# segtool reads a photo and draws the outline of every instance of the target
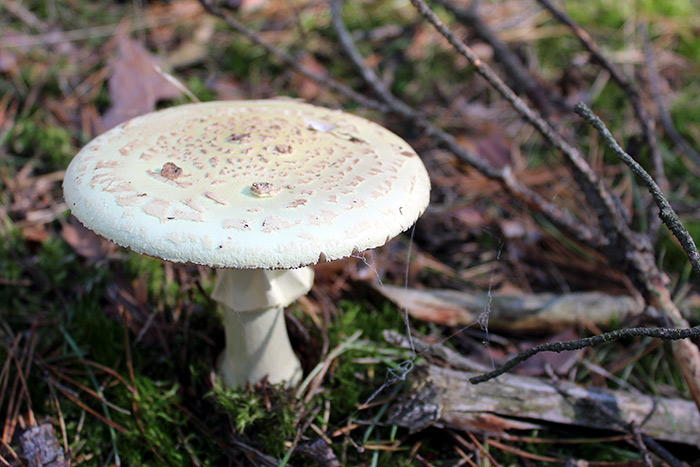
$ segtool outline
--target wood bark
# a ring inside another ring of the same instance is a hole
[[[476,385],[470,384],[469,379],[479,373],[453,370],[432,365],[418,367],[410,377],[411,390],[393,405],[388,416],[390,423],[418,431],[430,425],[502,435],[504,430],[535,429],[551,423],[571,425],[600,430],[622,431],[620,424],[634,422],[641,425],[642,432],[656,439],[700,446],[700,416],[693,402],[680,399],[658,398],[622,391],[580,386],[569,382],[552,382],[539,378],[508,374],[491,381]],[[602,404],[607,411],[596,410]]]
[[[606,327],[615,322],[624,322],[642,313],[644,307],[631,297],[605,294],[596,292],[578,292],[566,294],[510,294],[494,292],[490,294],[450,290],[419,290],[387,285],[377,286],[376,290],[402,308],[406,309],[414,318],[450,326],[462,326],[477,322],[481,314],[488,310],[488,321],[490,329],[514,332],[558,332],[579,324],[581,316],[600,327]]]

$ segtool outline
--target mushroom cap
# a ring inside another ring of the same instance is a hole
[[[222,268],[293,268],[344,257],[379,246],[411,226],[428,206],[430,185],[426,169],[412,148],[399,137],[376,123],[350,114],[289,100],[225,101],[178,106],[137,117],[106,132],[88,143],[76,156],[67,169],[63,185],[65,199],[73,214],[88,228],[118,244],[138,252],[176,262],[188,262]]]

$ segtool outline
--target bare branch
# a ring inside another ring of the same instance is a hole
[[[628,166],[644,183],[647,187],[659,209],[659,216],[676,237],[681,244],[696,274],[700,277],[700,256],[693,239],[685,228],[660,188],[651,176],[619,145],[605,125],[585,104],[579,103],[574,107],[574,111],[581,116],[600,133],[606,143],[620,160]]]
[[[491,380],[507,372],[524,361],[541,352],[556,352],[571,351],[603,344],[626,338],[639,336],[650,337],[666,340],[681,340],[700,336],[700,325],[686,329],[662,328],[632,328],[617,330],[590,337],[572,341],[548,343],[529,348],[508,361],[493,371],[468,379],[473,384],[477,384]]]

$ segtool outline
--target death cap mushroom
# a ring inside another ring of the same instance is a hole
[[[421,160],[405,141],[379,125],[355,115],[288,100],[275,100],[211,102],[174,107],[132,119],[94,139],[74,158],[65,175],[64,192],[69,208],[82,223],[99,234],[137,252],[177,262],[188,262],[222,268],[292,268],[340,258],[380,245],[412,225],[428,205],[430,182]]]

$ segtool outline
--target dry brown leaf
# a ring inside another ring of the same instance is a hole
[[[493,127],[489,127],[479,134],[468,137],[461,137],[457,140],[469,150],[477,154],[492,167],[497,168],[502,168],[509,165],[518,167],[522,165],[519,161],[519,153],[505,133],[501,129]]]
[[[299,93],[300,97],[306,100],[312,100],[317,97],[321,89],[318,82],[300,74],[296,74],[291,84]],[[300,60],[300,65],[306,68],[316,74],[322,76],[326,75],[326,70],[324,66],[310,54],[306,52]]]
[[[64,225],[61,232],[61,236],[73,249],[77,254],[90,260],[96,261],[105,258],[109,244],[102,240],[93,232],[77,222],[73,222]]]
[[[110,95],[113,105],[105,114],[102,119],[102,123],[105,130],[131,118],[153,111],[157,102],[162,100],[173,99],[181,96],[182,92],[159,71],[160,66],[159,59],[151,54],[138,42],[126,36],[120,36],[117,40],[119,52],[118,58],[111,63],[112,74],[108,83]]]
[[[39,224],[37,225],[27,225],[22,227],[22,233],[25,239],[30,242],[42,243],[49,238],[50,235],[46,228],[45,224]]]

